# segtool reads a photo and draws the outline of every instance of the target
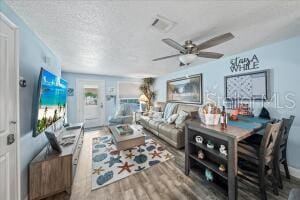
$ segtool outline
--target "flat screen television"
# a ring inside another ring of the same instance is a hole
[[[67,82],[59,77],[42,68],[40,72],[38,84],[38,89],[34,105],[34,109],[33,114],[34,112],[33,123],[33,135],[34,137],[45,131],[48,127],[52,125],[59,120],[65,117],[66,113],[67,88],[68,86]]]

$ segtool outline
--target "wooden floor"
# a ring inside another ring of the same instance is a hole
[[[79,160],[77,171],[74,180],[71,196],[63,193],[47,199],[52,200],[68,199],[75,200],[91,200],[95,199],[108,200],[146,200],[150,199],[159,200],[170,200],[199,199],[203,200],[220,199],[226,199],[227,197],[213,186],[198,175],[193,173],[189,176],[185,176],[184,171],[184,150],[178,150],[171,147],[166,143],[152,134],[147,132],[148,137],[152,138],[165,146],[168,151],[175,155],[175,159],[164,162],[138,173],[99,189],[91,191],[92,142],[92,138],[107,134],[108,132],[104,129],[85,133],[83,146]],[[245,183],[239,182],[239,199],[251,199],[249,200],[259,199],[259,192],[256,187]],[[280,191],[280,196],[274,196],[270,189],[268,191],[268,199],[287,199],[290,189],[296,187],[300,187],[300,182],[297,180],[288,180],[284,179],[284,189]]]

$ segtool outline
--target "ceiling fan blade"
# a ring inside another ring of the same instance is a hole
[[[176,55],[172,55],[159,58],[154,59],[151,61],[157,61],[170,58],[179,56],[182,54],[174,54]]]
[[[221,58],[224,54],[212,52],[201,52],[197,53],[198,58],[199,57],[210,58],[216,59]]]
[[[230,40],[234,38],[234,35],[231,33],[225,33],[227,34],[223,34],[206,41],[207,42],[200,43],[202,44],[197,45],[197,48],[200,50],[212,47],[220,44]]]
[[[172,47],[178,50],[183,53],[186,53],[186,49],[181,45],[175,41],[169,38],[165,39],[162,39],[163,42]]]

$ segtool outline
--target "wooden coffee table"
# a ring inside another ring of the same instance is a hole
[[[141,145],[145,144],[145,136],[142,131],[142,127],[138,125],[130,125],[130,127],[134,130],[132,134],[128,135],[123,135],[125,136],[120,135],[115,126],[109,126],[110,131],[112,134],[112,138],[114,143],[117,147],[118,150],[124,150],[128,149]]]

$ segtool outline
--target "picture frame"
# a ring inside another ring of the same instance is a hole
[[[68,96],[74,96],[74,89],[72,88],[68,88],[67,92]]]
[[[46,136],[49,142],[49,143],[53,150],[58,151],[56,152],[61,153],[62,151],[61,146],[60,148],[59,142],[58,142],[56,137],[54,133],[54,132],[45,131]]]
[[[202,104],[203,102],[203,97],[202,74],[199,74],[195,75],[184,77],[174,79],[167,81],[167,102],[174,102],[192,104]]]
[[[257,71],[248,73],[243,73],[235,75],[225,76],[224,79],[224,89],[225,99],[230,101],[231,100],[245,100],[264,101],[268,101],[270,98],[270,70],[259,70],[261,71]]]

